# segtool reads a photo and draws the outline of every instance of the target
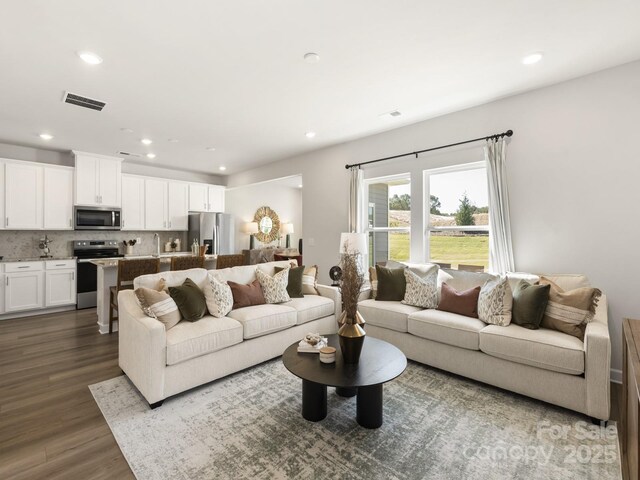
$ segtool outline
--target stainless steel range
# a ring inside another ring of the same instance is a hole
[[[119,253],[118,242],[114,240],[78,240],[73,242],[73,251],[78,260],[77,271],[77,309],[83,309],[97,306],[96,298],[97,288],[97,266],[91,263],[92,260],[115,258],[120,258],[125,256]]]

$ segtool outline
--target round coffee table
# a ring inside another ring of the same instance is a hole
[[[396,347],[387,342],[367,336],[364,342],[359,364],[344,364],[337,335],[327,335],[329,345],[336,348],[336,363],[326,364],[320,362],[317,353],[297,353],[297,342],[287,348],[282,357],[284,365],[290,372],[302,379],[302,417],[310,421],[320,421],[327,416],[327,386],[336,387],[336,393],[342,396],[357,396],[357,423],[366,428],[379,428],[383,422],[383,384],[392,380],[404,372],[407,362],[405,355]]]

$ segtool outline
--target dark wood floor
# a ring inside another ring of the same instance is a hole
[[[95,309],[19,319],[0,321],[0,479],[127,479],[134,478],[87,386],[120,375],[117,360],[118,345],[117,334],[101,335],[97,330]],[[612,420],[619,420],[621,386],[612,383]]]

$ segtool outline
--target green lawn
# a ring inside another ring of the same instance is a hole
[[[489,253],[488,236],[466,236],[462,237],[448,236],[438,236],[434,235],[430,237],[430,262],[451,263],[454,268],[460,263],[470,265],[481,265],[487,268],[489,261]],[[390,258],[401,261],[409,260],[409,242],[410,238],[408,233],[394,233],[389,233],[390,253]]]

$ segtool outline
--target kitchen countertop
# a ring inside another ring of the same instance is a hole
[[[90,263],[104,268],[115,267],[119,264],[117,263],[123,258],[111,258],[109,259],[100,259],[92,260]],[[160,264],[167,264],[171,263],[171,257],[178,256],[188,256],[193,254],[186,252],[179,252],[175,253],[166,253],[160,255]],[[154,255],[126,255],[124,258],[125,260],[130,259],[137,259],[154,258]],[[218,255],[205,255],[205,261],[212,261],[216,259]]]
[[[52,257],[34,257],[12,258],[3,258],[0,262],[1,263],[26,262],[49,261],[74,260],[78,257],[72,256],[54,256]]]

